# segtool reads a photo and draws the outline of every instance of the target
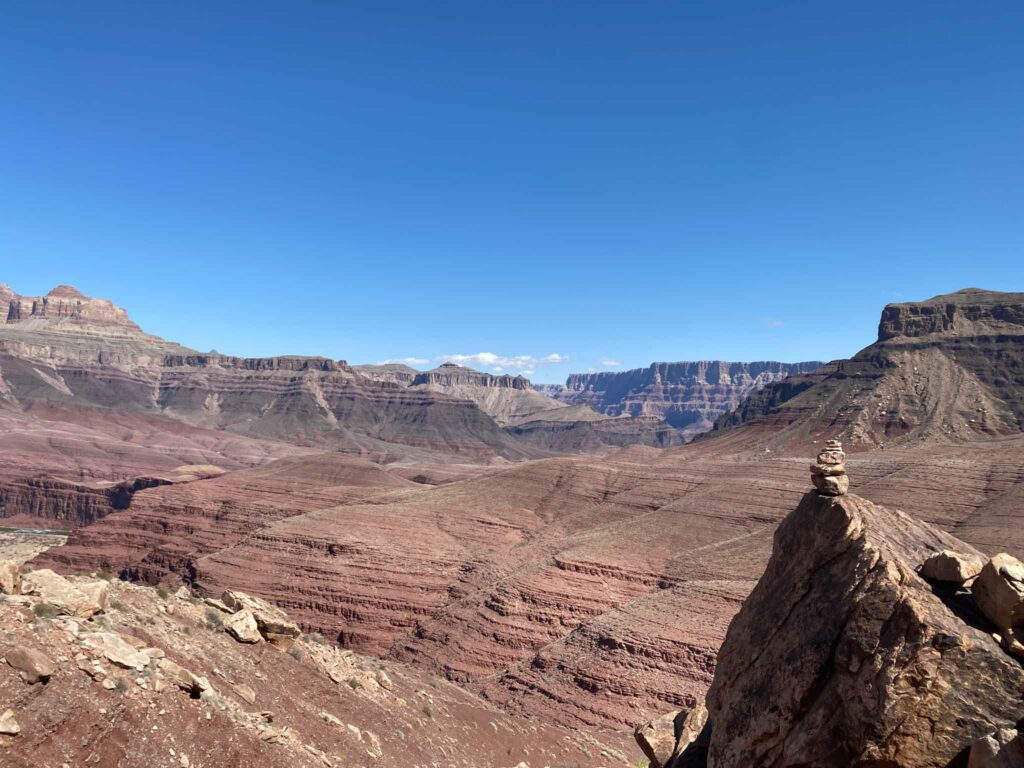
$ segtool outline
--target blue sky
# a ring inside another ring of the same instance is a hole
[[[829,359],[848,355],[872,341],[881,306],[972,286],[1024,291],[1024,4],[1006,2],[630,2],[106,3],[5,3],[0,40],[0,279],[26,295],[63,283],[118,302],[147,330],[198,348],[248,355],[319,354],[361,362],[460,355],[494,354],[494,366],[531,370],[537,381],[560,381],[569,372],[680,359]]]

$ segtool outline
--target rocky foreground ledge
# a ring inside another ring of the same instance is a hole
[[[854,495],[829,496],[811,491],[777,529],[768,569],[727,631],[705,709],[674,713],[638,729],[637,738],[654,766],[732,768],[774,767],[1001,768],[1024,766],[1024,738],[1016,730],[1024,715],[1024,670],[1018,657],[1020,630],[1008,625],[1024,616],[1024,572],[1005,554],[989,560],[968,545],[901,512],[881,507]]]

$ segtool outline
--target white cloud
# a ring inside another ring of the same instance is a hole
[[[407,358],[393,359],[386,360],[380,363],[380,365],[395,364],[402,364],[411,366],[426,365],[430,363],[429,359],[416,357],[405,357]]]
[[[601,365],[607,367],[619,367],[622,365],[619,361],[612,359],[601,359]]]
[[[772,328],[780,328],[784,326],[784,321],[778,318],[773,317],[769,317],[764,319],[764,323],[767,327]]]
[[[496,354],[491,352],[479,352],[472,354],[462,354],[440,355],[433,359],[437,362],[450,362],[469,367],[489,369],[494,372],[510,371],[528,376],[534,374],[539,366],[560,364],[568,361],[570,357],[556,353],[541,357],[530,355],[515,355],[509,356]]]

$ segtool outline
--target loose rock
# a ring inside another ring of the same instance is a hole
[[[18,646],[7,651],[5,655],[9,665],[18,671],[22,679],[29,684],[45,682],[57,671],[57,666],[49,657],[39,651],[22,646]]]
[[[922,577],[935,581],[961,584],[978,575],[982,569],[984,563],[982,559],[975,556],[960,553],[950,550],[945,550],[926,559],[922,565],[920,572]]]
[[[9,560],[0,561],[0,593],[10,595],[17,595],[21,593],[21,571],[17,562]]]
[[[20,726],[15,719],[13,710],[7,709],[0,717],[0,734],[13,736],[19,734],[21,730]]]
[[[1024,624],[1024,564],[1016,558],[1006,553],[996,554],[983,568],[970,589],[980,609],[999,629],[1004,630]]]

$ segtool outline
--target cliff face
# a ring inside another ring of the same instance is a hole
[[[247,436],[302,444],[323,444],[339,450],[390,459],[415,451],[457,454],[483,461],[497,456],[513,459],[533,456],[535,448],[522,448],[474,403],[436,389],[409,389],[393,382],[359,375],[344,361],[317,357],[242,358],[196,351],[142,332],[128,317],[126,312],[107,301],[88,297],[65,285],[40,298],[21,297],[5,286],[1,298],[8,298],[6,320],[0,327],[0,398],[20,409],[38,403],[71,407],[97,407],[165,416],[197,427],[230,430]]]
[[[851,444],[866,446],[912,441],[962,441],[985,435],[1015,434],[1024,429],[1024,370],[1019,363],[1024,355],[1024,294],[989,292],[969,289],[923,302],[888,305],[882,313],[878,341],[847,360],[836,360],[817,372],[772,384],[717,421],[716,433],[746,424],[768,427],[777,431],[771,442],[780,445],[805,442],[836,434]]]
[[[139,327],[128,318],[127,312],[107,300],[90,298],[71,286],[63,285],[56,287],[44,297],[27,297],[18,295],[5,284],[0,289],[0,316],[7,325],[35,320],[55,324],[66,324],[87,325],[105,329],[119,329],[129,332],[140,332]]]
[[[718,361],[698,361],[694,362],[656,363],[645,369],[570,375],[563,391],[550,393],[566,402],[574,404],[584,403],[607,415],[654,416],[663,418],[671,425],[683,429],[688,438],[710,428],[717,417],[733,409],[748,395],[791,374],[807,372],[820,367],[821,363],[810,362],[792,364],[773,362],[733,363]]]

